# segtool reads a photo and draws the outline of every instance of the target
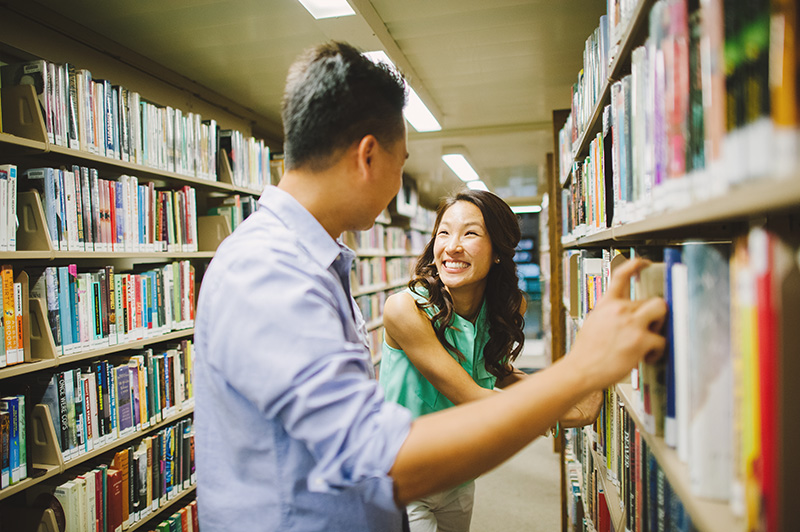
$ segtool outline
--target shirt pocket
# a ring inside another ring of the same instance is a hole
[[[478,385],[482,387],[490,390],[494,388],[496,383],[496,377],[489,372],[486,368],[483,360],[481,360],[477,367],[474,370],[474,374],[473,378]]]

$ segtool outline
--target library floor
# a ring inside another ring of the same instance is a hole
[[[559,455],[553,452],[553,438],[539,438],[511,459],[492,471],[477,479],[471,532],[557,532],[561,530],[559,482]],[[526,343],[526,348],[516,365],[522,369],[539,369],[547,365],[541,353],[541,341],[528,339]]]

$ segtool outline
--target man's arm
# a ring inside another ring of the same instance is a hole
[[[548,429],[570,408],[588,394],[618,382],[641,360],[658,358],[663,351],[665,340],[658,334],[666,314],[666,304],[660,299],[631,302],[627,297],[630,278],[648,263],[636,260],[628,263],[615,272],[606,295],[587,318],[570,354],[549,367],[508,388],[505,392],[416,419],[396,458],[390,473],[394,480],[397,501],[407,502],[474,478],[500,464]]]

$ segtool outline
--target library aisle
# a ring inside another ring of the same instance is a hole
[[[512,458],[494,470],[476,480],[475,501],[471,532],[553,532],[561,530],[561,521],[559,483],[559,454],[553,452],[553,439],[548,437],[538,439]]]
[[[561,521],[559,483],[559,454],[553,451],[553,438],[547,437],[538,439],[499,467],[476,480],[475,502],[471,532],[553,532],[561,529]],[[527,337],[524,350],[515,365],[528,373],[548,366],[543,350],[543,341]]]

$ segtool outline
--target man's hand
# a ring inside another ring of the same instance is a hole
[[[662,355],[665,345],[665,338],[660,334],[667,312],[667,306],[662,298],[654,298],[638,301],[631,301],[629,295],[631,277],[649,265],[647,261],[636,259],[626,263],[615,270],[607,292],[587,317],[576,339],[569,356],[594,389],[601,389],[615,384],[642,360],[655,361]]]

